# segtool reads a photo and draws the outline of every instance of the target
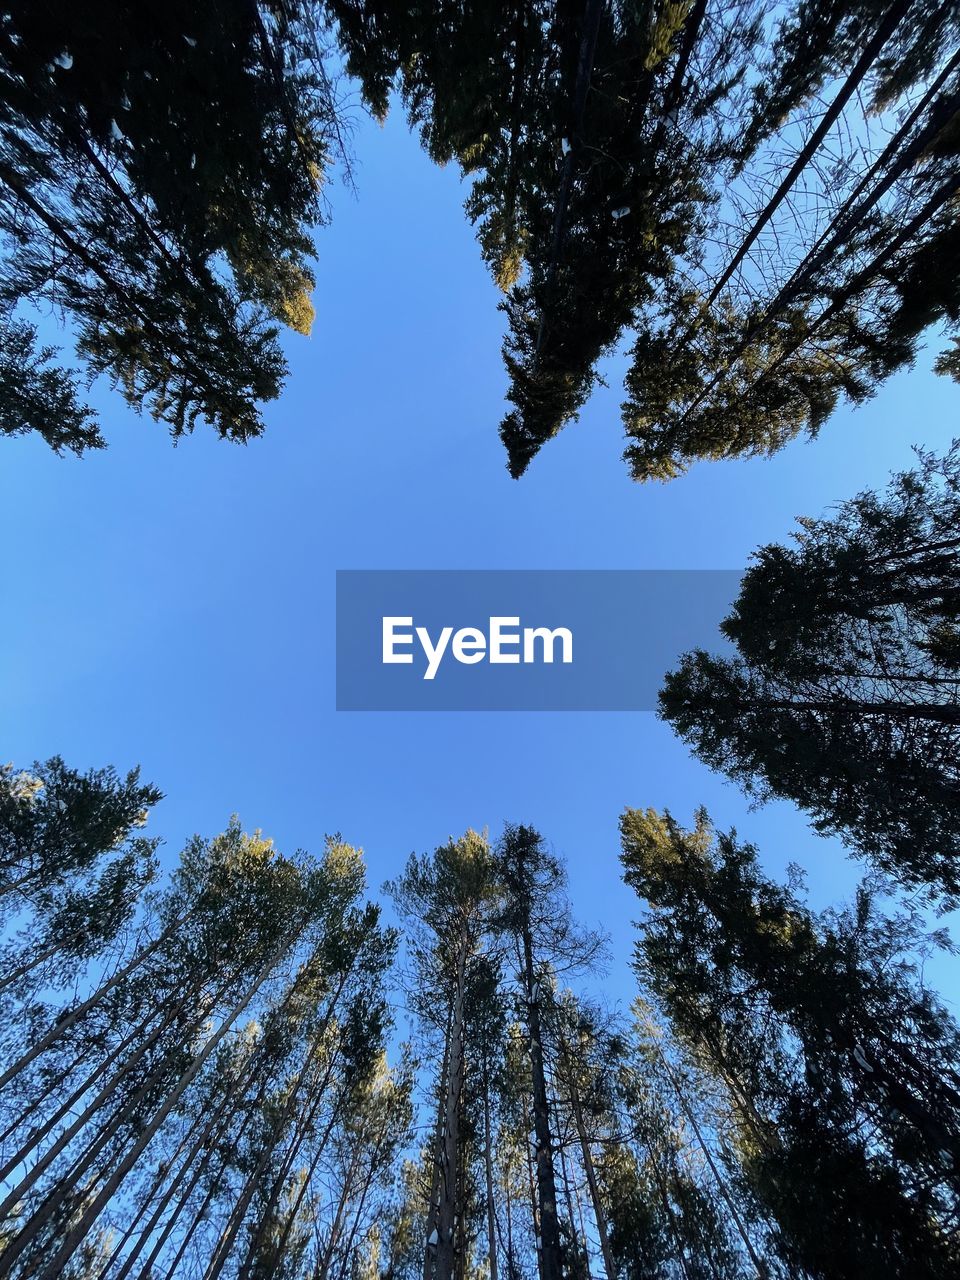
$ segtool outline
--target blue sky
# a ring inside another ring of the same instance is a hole
[[[0,643],[3,755],[20,765],[58,752],[75,767],[138,764],[168,795],[150,821],[170,861],[190,833],[214,834],[234,811],[286,849],[318,847],[333,830],[366,849],[373,887],[395,872],[411,849],[425,850],[470,826],[497,831],[505,819],[535,824],[567,859],[577,914],[610,930],[617,964],[605,989],[612,998],[632,998],[631,980],[619,963],[628,955],[638,903],[618,880],[617,817],[625,805],[668,807],[685,822],[698,804],[760,846],[767,869],[779,875],[790,860],[806,866],[817,905],[844,896],[860,870],[786,803],[751,812],[739,790],[703,768],[651,713],[337,713],[334,709],[334,573],[345,568],[741,568],[757,544],[786,538],[797,514],[813,514],[911,464],[911,443],[945,446],[957,422],[955,385],[929,373],[932,352],[859,411],[840,410],[815,442],[798,441],[772,460],[700,465],[668,486],[637,486],[621,461],[621,359],[608,361],[609,388],[596,393],[581,420],[544,449],[520,483],[509,478],[497,433],[505,389],[497,298],[461,209],[464,190],[455,171],[432,167],[397,115],[384,127],[358,119],[358,197],[332,186],[333,224],[318,234],[317,322],[311,339],[288,338],[291,374],[284,396],[268,408],[265,437],[244,448],[220,442],[204,428],[174,448],[162,427],[134,416],[108,388],[95,389],[110,449],[84,459],[56,458],[37,437],[0,442],[0,526],[6,551]],[[937,960],[927,972],[953,997],[957,965]]]

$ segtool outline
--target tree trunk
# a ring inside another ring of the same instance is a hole
[[[100,1214],[198,1073],[272,972],[280,957],[274,954],[247,987],[200,1052],[196,1054],[176,1085],[94,1198],[67,1234],[59,1250],[39,1275],[38,1280],[58,1280],[66,1265]]]
[[[349,1240],[354,1241],[360,1225],[368,1196],[378,1170],[378,1158],[388,1134],[392,1117],[388,1109],[382,1130],[369,1154],[367,1168],[350,1229]],[[337,1280],[347,1280],[347,1268],[350,1257],[349,1249],[338,1272]]]
[[[532,942],[529,925],[525,924],[522,930],[524,981],[528,1013],[528,1027],[536,1149],[536,1167],[540,1222],[540,1280],[561,1280],[561,1253],[548,1099],[546,1085],[538,991],[535,977]]]
[[[72,1026],[172,936],[175,930],[180,927],[186,917],[182,916],[169,925],[154,942],[148,945],[143,951],[136,953],[126,965],[98,988],[96,992],[57,1021],[44,1035],[0,1075],[0,1089],[35,1060],[41,1053],[64,1034]]]
[[[217,1137],[224,1138],[237,1108],[230,1109],[225,1125],[217,1124],[223,1118],[223,1108],[219,1108],[214,1127],[207,1126],[193,1146],[178,1176],[170,1181],[165,1192],[113,1280],[125,1280],[148,1242],[153,1239],[153,1247],[140,1272],[141,1277],[153,1275],[153,1266],[182,1212],[189,1197],[209,1165],[216,1149],[215,1128],[220,1128]],[[180,1201],[156,1238],[154,1234],[164,1213],[177,1192],[181,1192]],[[253,1113],[249,1110],[230,1137],[232,1146],[238,1144],[244,1133]],[[256,1104],[262,1103],[266,1093],[267,1079],[261,1085],[255,1099]],[[201,1159],[193,1170],[185,1188],[182,1181],[196,1158],[202,1151]],[[132,1232],[128,1231],[109,1262],[111,1266]]]
[[[770,378],[786,361],[811,340],[821,327],[841,312],[843,308],[871,285],[890,264],[894,256],[945,205],[955,198],[958,190],[957,178],[952,177],[936,191],[910,221],[870,264],[863,268],[835,295],[830,303],[816,318],[801,338],[783,350],[771,364],[761,371],[751,387]],[[684,421],[702,398],[702,394],[684,414]]]
[[[315,1055],[319,1042],[315,1042],[293,1090],[289,1094],[279,1120],[277,1134],[267,1143],[243,1186],[242,1192],[233,1208],[214,1251],[203,1274],[203,1280],[217,1280],[230,1257],[233,1246],[256,1190],[258,1183],[283,1132],[283,1127],[291,1116],[303,1082]],[[295,1130],[293,1141],[280,1170],[271,1187],[270,1204],[279,1192],[290,1168],[320,1107],[335,1063],[339,1055],[339,1049],[325,1069],[323,1080],[315,1098]]]
[[[311,1047],[297,1083],[295,1097],[317,1055],[348,980],[355,967],[360,951],[359,945],[349,965],[341,974],[336,989],[331,993],[318,1028],[314,1029]],[[303,1138],[299,1137],[295,1142],[286,1157],[277,1176],[273,1182],[267,1203],[261,1215],[261,1222],[267,1219],[274,1209],[281,1193],[285,1181]],[[302,1126],[300,1131],[303,1136],[323,1100],[336,1063],[340,1055],[339,1044],[327,1065],[315,1101],[309,1109],[308,1124]],[[245,1280],[258,1239],[259,1232],[252,1232],[245,1259],[238,1273],[238,1280]],[[322,1150],[335,1118],[334,1116],[318,1149],[318,1153]],[[283,1115],[289,1115],[293,1102],[289,1099]]]
[[[714,304],[758,237],[787,195],[869,72],[877,57],[911,7],[909,0],[899,0],[884,13],[883,18],[873,37],[866,45],[833,101],[775,192],[766,205],[729,263],[716,282],[706,302],[707,309]]]
[[[464,1073],[464,1010],[466,961],[468,940],[465,928],[457,950],[455,989],[450,1041],[450,1061],[445,1102],[444,1131],[442,1137],[440,1179],[440,1195],[437,1218],[436,1280],[453,1280],[456,1251],[455,1229],[459,1206],[457,1193],[460,1140],[459,1136],[460,1104]]]
[[[250,1056],[238,1075],[231,1083],[209,1122],[202,1127],[185,1159],[177,1176],[171,1180],[165,1193],[155,1208],[145,1228],[141,1231],[135,1247],[127,1256],[114,1280],[125,1280],[146,1244],[151,1240],[167,1207],[177,1191],[182,1191],[181,1200],[174,1213],[164,1226],[140,1274],[149,1274],[168,1236],[185,1205],[186,1201],[213,1157],[217,1139],[226,1135],[236,1113],[238,1093],[262,1073],[263,1077],[252,1101],[252,1105],[231,1137],[232,1146],[238,1144],[253,1114],[262,1104],[272,1080],[269,1062],[261,1066],[256,1052]],[[115,1261],[149,1203],[149,1199],[125,1233],[110,1261],[110,1266]],[[202,1156],[184,1191],[180,1184],[202,1151]],[[278,1009],[278,1013],[288,1006],[295,992],[291,986]],[[172,1161],[165,1161],[165,1170],[168,1177]],[[185,1144],[181,1143],[177,1156]]]
[[[0,1218],[9,1213],[18,1200],[34,1185],[52,1163],[89,1122],[99,1109],[110,1101],[118,1085],[145,1056],[164,1031],[176,1022],[177,1017],[190,1000],[189,996],[177,1002],[147,1038],[107,1081],[81,1113],[43,1154],[0,1205]],[[52,1130],[58,1122],[110,1066],[112,1059],[106,1059],[44,1124],[33,1130],[16,1154],[10,1158],[0,1172],[0,1178],[6,1178]],[[143,1086],[112,1115],[104,1130],[108,1135],[123,1119],[150,1085]],[[135,1031],[122,1042],[119,1052],[136,1037]],[[197,1017],[190,1026],[199,1025]]]
[[[882,171],[932,103],[938,91],[960,64],[960,51],[943,68],[937,79],[888,143],[877,162],[861,180],[817,241],[764,310],[762,317],[749,327],[731,354],[725,358],[723,369],[716,372],[686,411],[693,412],[716,388],[737,359],[747,351],[759,332],[782,314],[796,299],[799,290],[858,227],[891,187],[917,160],[926,146],[942,129],[944,122],[932,119],[904,149],[868,195],[863,194],[875,174]],[[956,110],[955,100],[935,104],[938,109]]]
[[[496,1221],[494,1195],[493,1165],[491,1131],[488,1064],[485,1056],[484,1061],[484,1155],[486,1186],[488,1251],[489,1257],[489,1280],[498,1280],[496,1236]]]
[[[873,702],[849,699],[791,699],[761,698],[741,704],[746,710],[795,711],[809,711],[825,715],[850,714],[866,717],[886,716],[896,721],[907,721],[913,719],[925,720],[948,725],[960,725],[960,705],[933,703],[915,703],[889,700]]]
[[[617,1280],[617,1270],[608,1235],[608,1224],[591,1152],[589,1138],[583,1118],[581,1103],[571,1070],[570,1074],[571,1094],[571,1103],[580,1144],[583,1164],[601,1248],[606,1280]]]
[[[689,1105],[678,1078],[659,1045],[655,1044],[656,1051],[674,1090],[683,1112],[693,1129],[698,1145],[705,1158],[729,1213],[758,1277],[762,1280],[768,1275],[767,1268],[758,1256],[741,1217],[731,1197],[711,1151],[704,1139],[700,1126],[692,1109]]]
[[[431,1159],[431,1182],[425,1228],[425,1238],[423,1280],[431,1280],[436,1250],[435,1246],[430,1246],[430,1237],[437,1228],[437,1216],[439,1203],[441,1159],[444,1127],[445,1099],[451,1054],[451,1032],[453,1009],[452,1001],[448,1010],[442,1067],[439,1082],[437,1106],[438,1110],[435,1139]]]

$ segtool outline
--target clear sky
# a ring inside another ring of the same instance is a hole
[[[615,359],[581,420],[545,448],[519,483],[509,478],[497,433],[505,387],[497,299],[461,207],[464,191],[455,169],[437,170],[397,115],[383,128],[357,117],[358,199],[332,185],[333,223],[318,234],[317,320],[312,338],[288,337],[291,373],[284,396],[268,408],[265,437],[245,447],[221,443],[204,427],[174,449],[163,427],[131,414],[109,388],[94,389],[110,449],[81,460],[55,457],[38,437],[0,441],[0,525],[6,550],[0,642],[3,757],[21,766],[59,752],[74,767],[137,764],[167,795],[150,822],[171,861],[190,833],[215,834],[236,811],[247,829],[260,827],[284,849],[320,847],[324,833],[337,831],[365,849],[375,889],[413,849],[426,850],[470,826],[498,831],[504,819],[536,825],[567,860],[577,913],[611,931],[617,962],[606,991],[627,1002],[634,992],[622,965],[639,905],[618,879],[617,818],[625,805],[667,807],[685,823],[699,804],[760,846],[767,869],[779,875],[790,860],[807,867],[816,905],[845,896],[861,871],[786,803],[751,812],[740,791],[699,764],[653,713],[337,713],[334,708],[334,573],[343,568],[742,568],[757,544],[786,538],[797,514],[813,514],[911,464],[913,442],[941,448],[957,430],[958,388],[930,373],[931,353],[859,411],[840,410],[815,442],[798,441],[772,460],[701,465],[668,486],[637,486],[620,460],[622,361]],[[927,969],[951,997],[959,997],[955,964],[943,961]]]

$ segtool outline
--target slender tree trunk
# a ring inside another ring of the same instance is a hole
[[[682,38],[675,67],[664,99],[665,113],[675,108],[680,102],[683,89],[683,83],[707,10],[707,0],[697,0],[685,21]],[[658,133],[662,140],[662,130],[665,117],[661,117],[658,127]]]
[[[649,1154],[652,1168],[668,1223],[669,1232],[673,1239],[676,1259],[679,1264],[684,1280],[691,1280],[690,1272],[684,1250],[684,1241],[673,1207],[670,1202],[667,1184],[655,1150],[651,1147]]]
[[[796,299],[799,290],[858,227],[896,181],[915,163],[925,148],[942,129],[945,121],[938,119],[941,107],[951,115],[956,108],[956,99],[937,103],[938,117],[929,121],[916,137],[906,145],[869,194],[863,195],[875,174],[881,172],[909,136],[917,122],[934,101],[936,94],[960,63],[959,51],[943,68],[937,79],[888,143],[877,162],[860,181],[814,245],[765,309],[763,315],[749,329],[724,361],[724,367],[716,372],[685,412],[691,413],[710,396],[736,362],[749,348],[763,328],[778,318]]]
[[[47,1078],[42,1091],[34,1092],[29,1089],[29,1082],[20,1086],[22,1101],[20,1105],[40,1111],[43,1105],[51,1096],[59,1097],[62,1089],[89,1055],[92,1049],[87,1044],[74,1053],[69,1062],[61,1068],[58,1075]],[[21,1111],[0,1134],[0,1148],[3,1148],[7,1141],[23,1127],[24,1115]],[[102,1041],[96,1047],[101,1050],[103,1046]]]
[[[797,340],[783,350],[770,365],[763,369],[751,385],[751,390],[774,375],[796,352],[809,343],[817,332],[847,305],[879,278],[890,265],[895,256],[913,236],[925,226],[942,207],[954,199],[960,186],[953,176],[935,192],[918,212],[884,248],[873,261],[863,268],[838,292],[834,294],[831,302],[813,321],[805,333]],[[703,392],[684,413],[684,422],[705,396]]]
[[[286,1102],[279,1120],[276,1134],[265,1146],[247,1179],[203,1274],[203,1280],[217,1280],[230,1257],[233,1246],[262,1175],[292,1113],[317,1046],[315,1042],[307,1062]],[[339,1050],[327,1065],[321,1085],[294,1133],[292,1142],[280,1170],[271,1187],[270,1201],[282,1186],[287,1174],[324,1099],[326,1087],[339,1054]]]
[[[388,1134],[392,1116],[388,1111],[383,1128],[368,1158],[366,1175],[361,1189],[348,1238],[352,1241],[356,1238],[368,1197],[379,1167],[378,1161]],[[338,1272],[337,1280],[347,1280],[347,1270],[350,1254],[348,1249]]]
[[[314,1031],[311,1049],[301,1073],[296,1088],[297,1094],[323,1043],[338,1004],[356,964],[361,949],[359,945],[349,965],[342,973],[336,988],[331,994],[319,1025]],[[303,1137],[295,1141],[271,1187],[269,1198],[261,1216],[262,1221],[267,1220],[275,1207]],[[340,1054],[339,1044],[326,1067],[315,1105],[311,1107],[307,1123],[301,1127],[300,1133],[304,1135],[325,1094],[326,1088]],[[243,1264],[238,1275],[238,1280],[245,1280],[260,1233],[251,1233],[251,1238]],[[318,1149],[317,1160],[326,1140],[326,1134]],[[285,1114],[287,1115],[291,1104],[289,1099]],[[327,1130],[328,1135],[333,1123],[333,1118]]]
[[[757,1110],[751,1098],[742,1088],[734,1070],[729,1066],[724,1048],[718,1041],[704,1030],[702,1034],[707,1056],[718,1076],[725,1086],[737,1110],[751,1132],[754,1139],[766,1154],[776,1154],[776,1147],[771,1138],[770,1124]]]
[[[722,1198],[754,1268],[757,1276],[762,1280],[768,1275],[767,1268],[757,1254],[740,1214],[729,1193],[724,1179],[704,1138],[699,1124],[676,1074],[659,1045],[655,1043],[656,1052],[676,1095],[684,1114],[691,1125],[699,1147],[707,1162]]]
[[[144,1248],[153,1235],[171,1202],[179,1191],[181,1202],[155,1242],[155,1247],[140,1275],[150,1274],[152,1263],[158,1255],[187,1200],[212,1158],[217,1140],[224,1138],[235,1118],[236,1107],[231,1108],[226,1115],[226,1124],[222,1123],[227,1104],[223,1103],[218,1109],[214,1121],[205,1127],[191,1148],[176,1178],[168,1178],[162,1163],[160,1172],[152,1190],[114,1249],[107,1266],[111,1267],[121,1256],[150,1205],[153,1196],[166,1185],[146,1224],[137,1237],[134,1246],[124,1258],[119,1271],[113,1280],[123,1280],[131,1272]],[[239,1141],[249,1119],[248,1114],[230,1136],[233,1142]],[[202,1157],[184,1187],[183,1179],[191,1169],[198,1156]]]
[[[175,354],[169,351],[169,336],[160,332],[140,303],[128,295],[124,287],[110,276],[105,268],[61,221],[52,214],[36,199],[19,174],[10,165],[0,164],[0,182],[13,192],[47,228],[60,245],[77,259],[108,291],[118,298],[163,347],[180,366],[180,372],[203,384],[205,380],[203,370],[196,367],[190,357],[181,351]]]
[[[167,1188],[140,1234],[134,1247],[124,1260],[120,1270],[113,1280],[125,1280],[146,1244],[152,1239],[169,1204],[178,1191],[182,1192],[181,1201],[175,1213],[164,1227],[143,1270],[148,1274],[191,1192],[212,1158],[218,1141],[226,1137],[238,1109],[238,1094],[263,1071],[263,1077],[249,1110],[231,1137],[232,1145],[238,1144],[254,1110],[262,1105],[271,1079],[268,1065],[265,1071],[258,1061],[258,1054],[254,1051],[229,1087],[210,1121],[202,1127],[175,1177],[169,1177],[173,1160],[163,1162],[163,1175],[169,1179]],[[111,1263],[119,1256],[150,1203],[148,1198],[144,1207],[133,1221],[114,1252]],[[199,1155],[202,1159],[192,1173],[185,1190],[181,1183]],[[175,1160],[185,1144],[181,1143]]]
[[[451,1034],[449,1077],[445,1100],[445,1118],[441,1150],[440,1195],[437,1219],[436,1280],[453,1280],[456,1255],[455,1227],[459,1209],[457,1191],[460,1145],[460,1101],[464,1079],[465,984],[468,937],[464,928],[457,951],[455,985]]]
[[[540,1216],[540,1280],[561,1280],[561,1253],[549,1109],[545,1073],[538,987],[535,974],[532,941],[529,924],[525,924],[522,930],[524,984],[528,1012],[527,1016],[536,1148],[536,1166]]]
[[[34,954],[27,960],[22,963],[14,970],[5,974],[0,980],[0,994],[24,977],[33,970],[62,951],[62,943],[58,941],[49,945],[38,954]]]
[[[581,1149],[582,1160],[595,1221],[599,1238],[606,1280],[617,1280],[617,1269],[609,1239],[607,1218],[595,1170],[589,1138],[583,1118],[581,1103],[571,1069],[570,1073],[571,1093],[571,1104]]]
[[[143,1130],[75,1224],[68,1232],[60,1248],[40,1274],[37,1280],[58,1280],[66,1264],[82,1242],[88,1231],[133,1167],[141,1154],[178,1103],[189,1085],[230,1030],[236,1020],[260,989],[281,958],[274,954],[238,999],[217,1030],[208,1040],[201,1051],[196,1054],[174,1088]]]
[[[960,65],[960,51],[943,68],[936,80],[888,143],[875,166],[860,182],[814,246],[778,293],[763,317],[764,323],[774,318],[793,300],[797,291],[860,224],[898,179],[911,167],[957,109],[956,97],[934,104],[936,94],[950,76]],[[921,117],[933,105],[936,112],[913,140],[902,146]],[[863,194],[873,174],[883,171],[902,145],[900,153],[868,194]],[[942,109],[946,114],[946,119],[939,118]]]
[[[540,1266],[541,1238],[540,1225],[540,1217],[536,1187],[534,1160],[532,1156],[529,1141],[525,1140],[525,1157],[532,1223],[535,1235],[538,1270]]]
[[[339,1239],[350,1196],[353,1190],[353,1183],[359,1161],[360,1150],[359,1143],[349,1163],[346,1173],[341,1179],[337,1206],[323,1253],[316,1266],[314,1275],[323,1280],[328,1276]],[[292,1208],[284,1234],[285,1240],[309,1180],[309,1173]],[[311,1166],[310,1174],[316,1165]]]
[[[874,702],[850,699],[792,699],[760,698],[740,704],[747,710],[794,711],[808,711],[829,715],[840,713],[852,713],[858,716],[869,717],[885,716],[897,721],[917,719],[948,725],[960,725],[960,706],[943,703],[916,703],[888,700]]]
[[[45,1034],[0,1075],[0,1090],[19,1073],[31,1065],[41,1053],[62,1036],[82,1017],[100,1002],[112,990],[166,942],[186,919],[183,915],[166,928],[156,940],[141,951],[136,953],[126,965],[98,988],[95,993],[57,1020]]]
[[[715,284],[706,302],[708,308],[714,304],[758,237],[809,163],[846,106],[866,77],[880,52],[911,8],[910,0],[899,0],[886,10],[875,33],[865,46],[839,91],[775,192],[766,205]]]
[[[509,1180],[509,1175],[507,1171],[504,1182],[504,1189],[507,1232],[507,1280],[513,1280],[514,1274],[514,1254],[512,1208],[512,1198]]]
[[[496,1222],[494,1194],[493,1164],[489,1088],[489,1071],[487,1058],[485,1054],[483,1067],[484,1073],[484,1095],[483,1100],[484,1122],[484,1158],[486,1183],[488,1248],[489,1260],[489,1280],[498,1280],[496,1233]]]
[[[100,1109],[111,1101],[120,1082],[139,1064],[166,1029],[175,1023],[179,1014],[189,1002],[189,996],[177,1002],[147,1038],[107,1081],[81,1113],[42,1155],[0,1205],[0,1218],[9,1213],[17,1202],[40,1178],[46,1170]],[[72,1107],[112,1064],[108,1058],[87,1080],[42,1126],[34,1129],[16,1154],[7,1161],[0,1173],[0,1179],[7,1177],[52,1130],[60,1119],[69,1113]],[[149,1081],[113,1113],[102,1131],[109,1136],[144,1094],[153,1079],[152,1074]],[[131,1033],[122,1044],[121,1049],[131,1042],[136,1033]],[[201,1018],[195,1018],[191,1026],[199,1025]],[[2,1274],[2,1255],[0,1255],[0,1274]]]
[[[447,1024],[444,1042],[444,1052],[438,1092],[436,1133],[433,1150],[431,1154],[431,1182],[425,1228],[425,1239],[423,1280],[431,1280],[436,1253],[436,1247],[429,1244],[431,1235],[437,1230],[437,1219],[439,1204],[442,1151],[447,1081],[451,1057],[451,1034],[453,1011],[453,1002],[451,1001],[447,1016]]]
[[[215,1148],[210,1146],[194,1172],[175,1209],[157,1238],[139,1274],[138,1280],[155,1280],[154,1265],[185,1207],[191,1194],[211,1163]],[[223,1157],[218,1175],[210,1179],[208,1189],[190,1225],[181,1239],[167,1272],[167,1280],[174,1280],[180,1262],[187,1250],[195,1232],[205,1217],[211,1203],[220,1189],[219,1179],[224,1176],[226,1167],[226,1155]],[[233,1137],[235,1144],[239,1144],[253,1115],[253,1111],[248,1111]],[[175,1183],[171,1189],[171,1194],[179,1188]]]
[[[306,1195],[308,1186],[326,1150],[326,1145],[340,1116],[340,1104],[343,1100],[338,1100],[320,1138],[315,1144],[311,1159],[296,1199],[285,1220],[277,1251],[282,1250],[297,1217],[297,1211]],[[288,1158],[284,1174],[284,1181],[290,1173],[295,1151]],[[347,1180],[351,1187],[356,1168],[355,1164],[351,1164]],[[311,1113],[311,1124],[319,1109],[318,1105]],[[329,1074],[327,1075],[325,1084],[329,1082]],[[251,1262],[253,1256],[248,1256]],[[300,1149],[300,1143],[296,1149]]]
[[[569,1234],[575,1248],[577,1244],[575,1220],[576,1219],[574,1197],[568,1161],[564,1147],[561,1145],[559,1149],[560,1165],[560,1172],[565,1202]],[[586,1256],[585,1237],[581,1236],[584,1249],[584,1255]]]

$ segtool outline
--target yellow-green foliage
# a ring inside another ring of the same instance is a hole
[[[645,68],[651,71],[669,56],[674,39],[683,27],[691,7],[690,0],[680,0],[680,2],[671,2],[664,5],[656,17],[650,36],[650,47],[645,60]]]

